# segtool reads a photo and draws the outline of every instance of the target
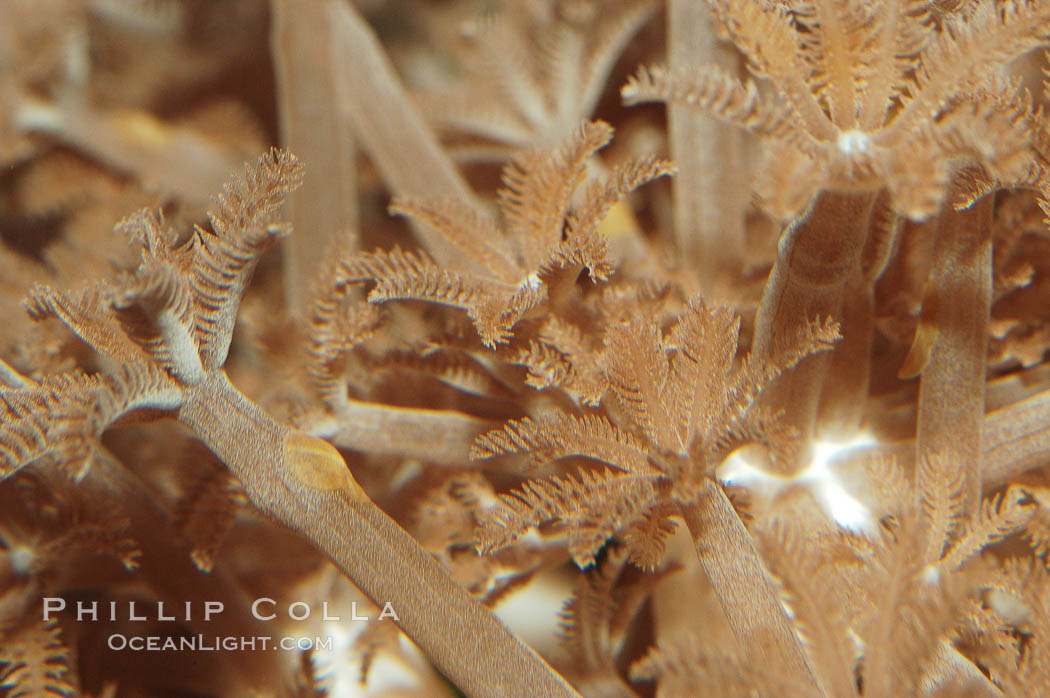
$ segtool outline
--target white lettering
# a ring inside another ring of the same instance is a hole
[[[291,618],[295,620],[304,620],[310,616],[311,612],[309,605],[304,602],[298,601],[289,605],[288,609],[288,613]],[[295,608],[300,607],[304,608],[303,615],[296,615]]]
[[[400,621],[399,617],[392,605],[390,601],[384,602],[383,608],[378,617],[379,621],[386,618],[391,618],[396,621]]]
[[[260,616],[258,610],[260,605],[264,602],[268,602],[272,607],[276,602],[272,599],[264,597],[255,600],[252,605],[251,611],[253,616],[258,620],[267,621],[275,619],[277,614],[273,613],[267,616]]]
[[[77,622],[84,620],[85,616],[90,615],[90,621],[97,621],[97,602],[91,602],[90,604],[86,604],[78,600],[77,605]],[[85,608],[90,608],[90,610],[86,612]]]
[[[50,620],[50,614],[53,612],[58,612],[64,610],[66,606],[66,601],[60,597],[44,597],[43,618],[44,621]]]
[[[174,621],[176,617],[172,616],[164,616],[164,601],[158,601],[157,605],[158,609],[158,613],[157,618],[158,621]]]
[[[210,620],[213,614],[217,614],[222,612],[224,608],[224,603],[217,601],[206,601],[204,611],[204,621],[206,622]]]

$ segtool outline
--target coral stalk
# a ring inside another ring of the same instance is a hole
[[[718,277],[729,275],[743,254],[746,180],[745,170],[741,166],[742,144],[739,130],[697,110],[691,105],[671,102],[668,106],[668,127],[671,156],[678,169],[677,177],[671,181],[674,198],[674,233],[680,250],[701,265],[694,273],[709,296]],[[668,57],[672,73],[684,72],[712,62],[731,70],[737,66],[737,55],[731,48],[718,46],[713,15],[705,4],[686,0],[670,0],[668,11]],[[735,167],[727,168],[726,163],[735,163]]]
[[[197,387],[179,412],[179,420],[194,429],[240,480],[255,507],[310,539],[381,608],[387,601],[399,616],[399,627],[411,637],[444,674],[469,696],[577,696],[576,692],[535,653],[511,634],[493,614],[471,597],[415,540],[375,505],[354,481],[340,456],[331,445],[278,424],[244,396],[220,373],[215,373]]]
[[[800,694],[819,696],[823,695],[799,636],[781,600],[778,585],[762,560],[749,533],[720,486],[712,480],[706,479],[697,504],[682,506],[682,514],[695,542],[697,555],[718,597],[735,636],[751,661],[774,672],[779,671],[785,682],[799,689]]]
[[[767,358],[777,355],[793,337],[800,324],[819,318],[841,319],[846,286],[851,272],[858,265],[867,238],[875,195],[868,193],[844,193],[827,191],[818,195],[807,214],[787,228],[781,237],[776,261],[766,286],[757,316],[753,352],[756,357]],[[830,358],[827,354],[806,357],[792,370],[785,372],[759,399],[763,406],[784,411],[787,421],[798,429],[804,441],[811,436]]]
[[[453,199],[474,205],[476,201],[474,194],[438,141],[407,93],[372,29],[353,6],[346,3],[328,5],[327,18],[330,32],[331,64],[341,66],[337,88],[341,113],[348,119],[364,149],[368,152],[389,190],[395,195],[437,200]],[[459,253],[438,235],[430,234],[423,225],[416,229],[423,237],[427,248],[440,263],[454,263]]]
[[[986,362],[992,287],[992,246],[991,235],[992,197],[984,197],[971,210],[957,211],[949,204],[942,215],[921,323],[932,325],[936,334],[930,356],[921,378],[918,408],[917,463],[928,457],[941,457],[966,469],[963,488],[965,499],[964,510],[969,517],[976,516],[980,507]]]
[[[271,50],[276,78],[276,94],[282,145],[311,164],[305,173],[302,187],[288,196],[286,204],[296,236],[284,242],[285,283],[286,299],[291,308],[301,310],[308,299],[311,280],[322,265],[324,254],[333,244],[357,230],[358,206],[356,151],[352,130],[340,119],[337,86],[342,68],[332,60],[327,14],[331,0],[295,4],[288,0],[272,0]]]

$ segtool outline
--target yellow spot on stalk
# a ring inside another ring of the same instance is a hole
[[[598,224],[598,231],[611,241],[622,238],[629,238],[640,234],[640,226],[630,207],[625,201],[621,200],[611,207],[608,213]]]
[[[155,148],[161,148],[167,146],[172,139],[172,129],[160,121],[141,111],[130,111],[114,117],[116,127],[127,135],[130,140],[146,147]]]
[[[310,488],[324,490],[344,490],[354,498],[368,500],[367,496],[352,476],[339,452],[329,442],[293,430],[288,432],[284,439],[283,450],[283,461],[286,468],[298,480]]]
[[[919,377],[925,369],[929,362],[940,332],[935,324],[922,319],[919,323],[913,342],[898,372],[898,378],[907,380]]]

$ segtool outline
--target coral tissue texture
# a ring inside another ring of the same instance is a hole
[[[0,698],[504,696],[852,698],[1050,696],[1050,52],[1050,1],[1030,0],[0,0]]]

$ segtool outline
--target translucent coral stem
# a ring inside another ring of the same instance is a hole
[[[781,600],[778,585],[761,558],[752,538],[721,487],[714,481],[707,479],[696,504],[682,505],[682,514],[695,542],[697,555],[719,599],[733,633],[750,660],[770,675],[777,675],[798,690],[798,695],[823,696],[823,692],[817,681],[800,637]]]
[[[964,480],[965,510],[968,516],[976,516],[980,507],[987,347],[992,288],[992,253],[991,224],[993,197],[985,197],[968,210],[956,211],[948,204],[941,216],[933,266],[929,277],[921,322],[933,326],[936,336],[920,381],[916,462],[936,455],[966,470]]]
[[[774,267],[767,282],[757,316],[753,353],[759,359],[776,356],[796,334],[800,325],[818,318],[842,319],[843,302],[851,272],[857,269],[868,236],[875,195],[868,193],[848,193],[825,191],[818,195],[807,214],[793,224],[782,234]],[[820,399],[828,369],[830,354],[809,356],[778,379],[761,397],[764,407],[782,410],[790,423],[797,428],[804,439],[812,435]]]
[[[574,696],[578,695],[545,661],[513,635],[488,609],[468,594],[429,553],[366,496],[331,445],[280,425],[238,391],[220,372],[201,384],[179,414],[179,419],[194,430],[239,479],[252,503],[268,515],[304,536],[328,556],[371,600],[381,607],[388,603],[398,617],[398,625],[460,690],[471,696]]]
[[[744,246],[744,209],[747,203],[747,173],[742,164],[742,134],[735,128],[699,111],[690,105],[671,102],[668,106],[668,126],[671,156],[678,168],[678,175],[672,182],[674,201],[674,233],[680,250],[698,265],[697,276],[702,290],[710,295],[720,274],[730,276],[740,263]],[[717,43],[714,16],[706,4],[684,0],[671,0],[668,9],[668,58],[672,74],[686,74],[700,66],[715,63],[735,74],[739,60],[733,48]]]
[[[819,414],[818,435],[823,440],[840,441],[856,433],[864,418],[872,370],[876,309],[875,286],[886,270],[896,240],[899,220],[889,211],[884,199],[876,201],[870,231],[859,263],[851,271],[846,285],[842,309],[842,341],[836,345],[822,391]]]
[[[476,197],[447,154],[411,99],[385,53],[374,31],[351,4],[341,2],[328,5],[327,12],[332,65],[339,66],[337,86],[341,114],[355,133],[362,147],[366,150],[392,194],[424,200],[454,199],[475,205]],[[459,251],[421,226],[416,229],[422,236],[428,250],[440,263],[447,264],[456,260]]]
[[[332,413],[305,417],[299,424],[304,431],[323,438],[344,449],[365,452],[370,454],[414,458],[461,467],[470,460],[470,446],[480,434],[494,427],[496,423],[455,411],[402,407],[349,399],[336,406]]]
[[[991,413],[984,419],[983,486],[985,490],[1001,486],[1027,471],[1050,463],[1050,390],[1045,390],[1032,396]]]
[[[339,115],[337,85],[342,67],[333,62],[326,11],[332,0],[296,4],[288,0],[273,0],[270,45],[276,80],[276,94],[282,146],[296,153],[305,164],[303,186],[289,196],[286,204],[296,235],[284,241],[285,286],[286,298],[291,308],[300,310],[320,269],[323,257],[336,240],[344,241],[357,228],[358,212],[355,144],[352,130]]]

